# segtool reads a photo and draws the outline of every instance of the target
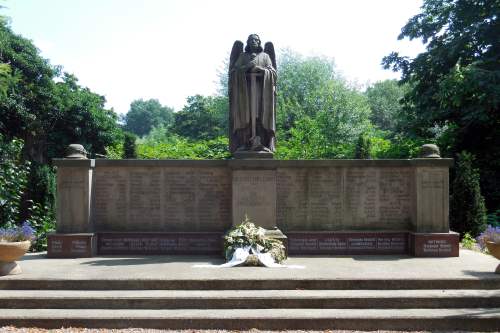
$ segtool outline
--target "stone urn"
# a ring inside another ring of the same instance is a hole
[[[20,258],[28,251],[31,245],[31,241],[27,240],[26,241],[14,242],[0,242],[0,276],[7,275],[21,274],[22,272],[21,267],[15,262]]]
[[[490,254],[494,256],[496,258],[500,260],[500,243],[490,242],[492,241],[488,241],[487,240],[486,245]],[[500,274],[500,264],[496,267],[495,273]]]

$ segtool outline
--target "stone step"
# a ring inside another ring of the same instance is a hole
[[[271,330],[301,329],[314,330],[334,329],[361,330],[450,330],[497,331],[500,326],[500,308],[448,309],[441,309],[211,309],[205,310],[187,309],[165,310],[69,309],[1,309],[0,314],[0,326],[34,327],[47,328],[74,327],[101,328],[127,328],[134,327],[164,329],[231,329],[243,330],[253,328]]]
[[[500,279],[492,272],[489,276],[483,276],[479,278],[448,278],[434,279],[420,278],[412,279],[408,278],[398,279],[290,279],[248,279],[244,278],[178,279],[149,279],[145,278],[137,279],[111,279],[59,279],[55,278],[47,279],[14,278],[0,279],[0,290],[25,290],[29,289],[34,290],[229,290],[291,290],[295,289],[318,290],[377,290],[418,289],[500,289]]]
[[[52,309],[62,308],[69,309],[262,309],[271,308],[359,308],[382,308],[470,308],[474,307],[485,308],[500,307],[500,290],[75,290],[0,290],[0,308],[24,308],[35,309],[39,308]]]

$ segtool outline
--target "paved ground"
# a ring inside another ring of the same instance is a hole
[[[223,268],[199,268],[195,265],[211,264],[215,265],[223,263],[223,259],[218,257],[186,256],[105,256],[90,258],[68,259],[47,259],[44,253],[28,254],[19,261],[24,274],[0,277],[0,280],[7,279],[23,280],[44,279],[78,280],[82,279],[139,280],[156,280],[225,279],[229,280],[240,279],[264,280],[269,279],[423,279],[500,279],[500,274],[493,273],[499,261],[491,256],[468,250],[460,250],[460,257],[448,258],[417,258],[406,256],[365,256],[295,257],[287,259],[286,264],[305,266],[303,269],[249,267]]]

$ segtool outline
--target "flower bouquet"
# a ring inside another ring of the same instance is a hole
[[[265,236],[266,230],[253,224],[246,215],[244,220],[241,224],[234,227],[224,236],[224,252],[226,260],[233,260],[237,257],[243,258],[240,253],[245,252],[249,253],[252,252],[253,254],[247,254],[244,258],[245,264],[252,265],[258,265],[262,255],[268,258],[271,257],[274,262],[279,264],[286,259],[285,247],[280,240]]]

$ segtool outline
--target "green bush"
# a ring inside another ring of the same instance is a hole
[[[463,237],[460,243],[461,243],[462,248],[473,250],[477,248],[477,244],[476,240],[472,237],[470,233],[466,232],[463,236]]]
[[[22,198],[27,184],[30,167],[30,163],[21,159],[21,153],[24,141],[16,139],[9,142],[4,142],[0,133],[0,227],[11,227],[17,222],[19,222],[19,214],[22,203]]]
[[[500,227],[500,210],[495,210],[497,211],[492,212],[487,215],[487,225],[489,225],[493,227]]]
[[[32,246],[31,250],[36,252],[41,251],[47,251],[47,234],[55,231],[56,224],[54,215],[52,210],[47,206],[43,206],[38,203],[34,203],[29,209],[30,213],[29,221],[31,222],[31,225],[35,230],[36,239],[32,242]]]
[[[125,132],[124,135],[123,149],[123,153],[122,157],[125,159],[137,159],[136,142],[137,137],[133,134],[129,132]]]
[[[146,138],[139,143],[137,147],[138,154],[138,158],[145,159],[228,159],[230,156],[228,148],[228,139],[224,137],[219,137],[213,140],[201,141],[191,141],[182,137],[174,135],[164,138],[162,142],[151,142]]]
[[[55,230],[55,173],[52,167],[45,165],[23,161],[21,157],[21,153],[23,146],[23,141],[16,139],[9,142],[4,142],[0,134],[0,154],[1,158],[0,171],[0,227],[11,228],[23,221],[29,221],[31,225],[35,230],[36,238],[33,242],[32,250],[37,251],[42,251],[47,249],[47,233]],[[23,214],[21,207],[25,208]]]
[[[358,159],[371,159],[371,153],[372,145],[370,137],[369,137],[364,133],[360,135],[356,144],[355,153],[355,158]]]
[[[452,230],[459,232],[462,235],[467,232],[475,237],[481,233],[486,227],[486,210],[483,196],[481,194],[479,182],[479,171],[473,167],[474,157],[469,153],[464,151],[457,155],[455,173],[451,188],[450,209],[450,223]]]

